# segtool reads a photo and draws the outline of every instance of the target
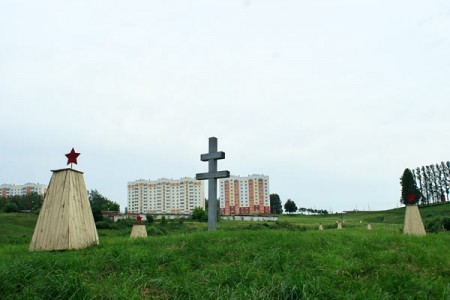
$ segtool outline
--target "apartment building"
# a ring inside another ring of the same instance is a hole
[[[178,180],[168,179],[164,178],[153,181],[140,179],[132,182],[128,182],[128,213],[159,214],[191,214],[193,209],[197,207],[205,208],[204,193],[204,183],[189,177],[185,177]]]
[[[13,196],[22,196],[27,195],[33,192],[38,194],[40,195],[44,195],[47,189],[47,186],[42,184],[36,183],[38,184],[32,183],[27,183],[23,185],[5,184],[1,184],[0,187],[0,196],[4,197]]]
[[[222,215],[237,215],[270,214],[270,201],[269,180],[269,176],[253,174],[246,177],[234,176],[230,176],[230,178],[221,179],[219,180],[220,192],[220,211]]]

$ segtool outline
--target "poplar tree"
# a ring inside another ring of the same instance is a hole
[[[417,167],[416,169],[417,179],[419,183],[419,188],[423,196],[425,193],[424,186],[422,182],[422,176],[421,172],[420,167]],[[425,201],[424,197],[423,199],[422,197],[422,201]]]
[[[282,204],[280,198],[278,194],[270,194],[270,209],[272,214],[282,214],[283,210],[282,209]]]

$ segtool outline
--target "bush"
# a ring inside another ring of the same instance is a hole
[[[128,228],[133,227],[134,223],[135,225],[135,220],[129,219],[121,219],[123,220],[119,220],[115,223],[119,226],[117,227],[124,228]]]
[[[433,218],[426,221],[425,225],[426,231],[431,232],[438,232],[448,230],[450,230],[450,217],[445,217],[439,216],[434,218]]]
[[[198,221],[201,222],[205,222],[208,220],[208,216],[206,211],[203,208],[199,207],[195,207],[193,211],[192,212],[191,216],[192,220]]]
[[[5,205],[4,210],[7,213],[18,212],[19,209],[17,204],[13,202],[9,202]]]
[[[158,227],[152,226],[147,229],[148,235],[153,236],[158,236],[165,235],[168,233],[162,227]]]
[[[152,215],[148,214],[146,215],[147,221],[148,224],[152,224],[154,221],[154,217]]]
[[[95,224],[97,229],[111,229],[111,227],[110,222],[106,221],[97,221]]]

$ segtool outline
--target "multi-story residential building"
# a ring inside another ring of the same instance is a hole
[[[40,195],[44,195],[47,189],[47,186],[42,184],[36,183],[38,184],[32,183],[27,183],[23,185],[5,184],[1,184],[0,187],[0,196],[6,197],[11,196],[20,196],[27,195],[33,192],[38,194]]]
[[[234,176],[219,180],[220,192],[220,211],[222,215],[270,214],[269,176],[259,175],[250,175],[246,177]]]
[[[195,207],[205,208],[204,193],[204,186],[203,182],[187,177],[176,180],[164,178],[153,181],[140,179],[132,182],[128,182],[128,213],[134,213],[163,214],[190,214]]]

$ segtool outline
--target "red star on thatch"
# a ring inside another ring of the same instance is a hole
[[[141,222],[142,218],[139,214],[137,217],[137,222]]]
[[[80,154],[81,153],[76,153],[73,147],[71,151],[71,152],[67,154],[64,155],[68,158],[67,166],[69,164],[71,164],[71,168],[72,167],[72,163],[78,164],[77,163],[77,158]]]

